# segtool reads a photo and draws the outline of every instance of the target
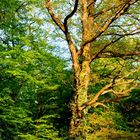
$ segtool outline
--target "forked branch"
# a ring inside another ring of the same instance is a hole
[[[99,55],[102,54],[105,49],[111,45],[112,45],[121,39],[123,37],[120,37],[115,40],[110,41],[110,42],[103,47],[98,53],[92,56],[91,61],[91,63],[94,59],[98,58]]]
[[[68,27],[67,23],[68,19],[72,17],[75,13],[77,10],[78,4],[78,0],[75,0],[75,3],[74,8],[71,13],[66,16],[64,20],[64,23],[54,14],[50,3],[50,0],[46,0],[46,4],[45,7],[47,8],[50,15],[52,19],[55,23],[61,30],[65,35],[66,39],[68,43],[69,49],[71,53],[72,59],[74,66],[74,67],[76,70],[79,66],[77,60],[77,50],[73,43],[69,32],[68,31]]]
[[[101,101],[101,103],[105,103],[110,101],[110,102],[121,99],[122,98],[125,96],[126,96],[126,94],[131,92],[133,89],[137,87],[137,83],[133,82],[136,80],[132,79],[131,79],[124,81],[121,80],[128,78],[127,77],[130,75],[140,70],[140,69],[137,69],[137,70],[129,72],[129,73],[119,79],[115,80],[118,76],[118,74],[113,78],[112,83],[109,84],[105,86],[97,93],[93,99],[89,101],[82,105],[79,109],[81,111],[87,107],[90,106],[94,106],[94,103],[95,105],[101,95],[103,95],[107,93],[113,93],[116,97],[114,99],[110,99]],[[124,90],[116,91],[112,89],[113,87],[118,86],[120,85],[127,85],[125,86],[131,85],[131,88]]]
[[[79,110],[83,110],[84,109],[88,106],[90,106],[95,103],[96,103],[96,102],[101,94],[107,90],[112,87],[113,83],[111,83],[107,85],[100,90],[95,96],[92,100],[87,102],[80,107]]]
[[[98,29],[98,33],[92,38],[88,40],[82,44],[83,48],[86,44],[93,42],[95,39],[96,41],[96,37],[97,38],[108,29],[109,26],[117,19],[126,12],[129,7],[137,1],[139,0],[128,0],[128,1],[124,3],[124,5],[120,8],[118,10],[114,16],[110,17],[108,21],[100,28],[102,29]]]

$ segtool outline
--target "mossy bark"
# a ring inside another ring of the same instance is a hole
[[[79,135],[84,134],[84,132],[80,129],[84,126],[82,126],[84,119],[85,116],[87,112],[86,111],[88,110],[80,110],[80,108],[83,104],[87,102],[87,98],[88,88],[90,77],[90,64],[89,57],[90,59],[89,52],[89,46],[88,44],[84,50],[83,55],[83,57],[84,59],[80,65],[80,70],[76,71],[78,73],[75,73],[75,82],[76,80],[75,87],[75,91],[73,101],[71,104],[71,111],[72,115],[70,125],[70,136],[73,137],[73,138],[78,136]]]
[[[93,5],[95,5],[91,3],[95,1],[91,0],[87,2],[87,0],[81,0],[80,2],[82,9],[82,41],[84,45],[82,47],[79,57],[82,57],[82,59],[79,63],[79,69],[74,68],[75,74],[75,82],[76,80],[75,87],[75,92],[73,101],[71,104],[71,109],[72,115],[70,125],[70,136],[74,138],[73,139],[80,135],[85,135],[85,133],[83,129],[85,124],[84,120],[87,113],[87,109],[81,110],[80,109],[81,106],[87,102],[88,88],[89,83],[90,79],[90,66],[91,58],[90,54],[91,48],[91,43],[86,43],[86,41],[91,39],[93,36],[94,34],[93,27],[94,29],[93,20],[94,22],[93,18],[92,13],[93,15]],[[89,4],[89,9],[88,7]]]

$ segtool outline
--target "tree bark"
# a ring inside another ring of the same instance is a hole
[[[70,136],[74,138],[80,135],[81,137],[85,135],[83,130],[84,126],[82,126],[84,120],[84,116],[86,115],[87,110],[80,110],[81,106],[85,103],[87,102],[88,87],[90,79],[90,66],[91,58],[90,53],[91,47],[91,43],[84,44],[86,45],[81,46],[80,54],[78,57],[79,61],[79,65],[80,69],[79,70],[75,69],[75,82],[76,80],[74,99],[72,103],[71,104],[71,109],[72,115],[70,123],[70,128],[69,133],[70,131]],[[91,5],[90,4],[91,2],[95,2],[92,0],[90,0],[90,3],[87,2],[87,0],[81,0],[82,10],[82,44],[83,44],[88,40],[90,40],[93,36],[93,16],[91,15],[93,11],[90,7],[90,6],[94,7]],[[88,7],[89,4],[89,8]]]
[[[76,71],[75,76],[75,82],[76,80],[75,86],[75,90],[73,102],[72,101],[70,108],[71,106],[71,112],[72,114],[70,122],[70,128],[69,133],[70,131],[70,136],[74,138],[75,137],[79,135],[84,135],[84,132],[80,129],[82,129],[82,121],[84,121],[84,117],[86,113],[86,110],[81,111],[80,108],[86,101],[87,103],[87,96],[88,88],[90,77],[90,62],[88,58],[87,60],[89,53],[89,45],[86,46],[87,50],[85,49],[84,48],[83,57],[85,58],[80,65],[80,70]]]

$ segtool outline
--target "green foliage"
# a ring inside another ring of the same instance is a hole
[[[121,112],[124,119],[127,124],[128,125],[130,130],[136,132],[136,133],[140,133],[140,115],[139,117],[140,111],[140,94],[139,96],[140,89],[138,88],[134,90],[133,90],[130,97],[122,101],[120,105],[118,107],[119,111]]]
[[[41,25],[43,24],[41,18],[39,20],[37,11],[33,10],[36,6],[36,1],[26,1],[24,2],[16,0],[11,1],[3,1],[0,5],[2,11],[4,11],[4,17],[0,17],[1,22],[0,31],[1,36],[0,39],[1,40],[0,47],[0,72],[0,92],[0,139],[5,140],[9,139],[11,140],[28,139],[26,140],[32,139],[32,140],[36,139],[41,140],[50,139],[60,139],[58,135],[60,135],[58,131],[60,121],[59,121],[61,112],[65,110],[67,114],[68,110],[62,108],[68,108],[67,103],[70,99],[64,100],[60,100],[61,96],[65,95],[60,87],[61,85],[65,87],[70,89],[69,86],[64,86],[63,81],[70,74],[63,69],[66,67],[66,62],[58,57],[51,54],[50,46],[46,43],[45,38],[46,33],[43,32]],[[67,115],[63,117],[66,125],[67,121]],[[5,12],[6,8],[8,12]]]
[[[82,137],[78,137],[77,140],[81,139],[83,140],[86,138],[88,140],[110,140],[114,139],[118,140],[120,139],[124,140],[131,139],[135,140],[135,139],[139,138],[139,133],[133,132],[135,131],[130,131],[130,129],[129,125],[128,125],[126,120],[121,112],[118,112],[116,108],[112,108],[112,106],[108,106],[108,109],[106,109],[98,108],[94,109],[94,113],[90,114],[88,114],[84,123],[81,128],[80,128],[82,132],[85,132],[85,138]],[[127,115],[129,116],[128,113]]]
[[[5,92],[1,93],[0,96],[0,105],[1,103],[0,112],[0,121],[1,123],[0,136],[3,140],[10,139],[17,139],[17,136],[19,132],[21,132],[32,131],[33,127],[32,120],[29,116],[30,114],[30,112],[26,110],[25,109],[15,105],[15,103],[11,97],[7,94],[8,90],[6,91],[5,89]]]
[[[59,140],[68,139],[69,120],[71,116],[69,109],[69,103],[72,98],[73,88],[73,72],[67,64],[65,60],[53,54],[59,54],[58,49],[59,42],[55,40],[58,35],[61,43],[63,37],[61,33],[54,28],[54,23],[47,18],[49,17],[44,15],[45,10],[41,8],[43,4],[41,0],[37,1],[38,0],[2,0],[0,3],[0,69],[0,140]],[[136,137],[134,133],[139,133],[140,119],[139,115],[140,111],[139,89],[137,89],[132,92],[131,97],[124,100],[117,106],[117,110],[111,110],[114,104],[108,104],[109,110],[99,107],[93,110],[92,106],[89,110],[89,114],[84,118],[88,119],[82,122],[81,131],[87,133],[83,139],[82,135],[77,139],[81,140],[87,138],[87,140],[94,139],[120,139],[117,137],[130,138]],[[138,68],[140,64],[135,61],[139,59],[136,57],[131,60],[125,60],[118,58],[97,59],[91,66],[92,70],[91,73],[89,91],[90,94],[88,98],[91,99],[102,87],[111,82],[114,76],[122,69],[120,76],[122,76],[130,71]],[[116,52],[120,51],[121,52],[128,51],[125,46],[129,46],[129,50],[134,51],[139,43],[138,38],[126,38],[113,45],[113,51]],[[56,1],[57,0],[51,2],[61,20],[71,11],[71,7],[74,3],[72,0],[68,5],[66,1],[62,0]],[[68,24],[70,25],[70,32],[75,43],[80,43],[81,36],[79,35],[82,30],[78,23],[79,15],[76,15],[75,20],[69,20]],[[94,47],[95,46],[91,53],[97,53],[102,44],[109,43],[108,37],[103,37],[93,43]],[[110,97],[113,99],[114,95],[110,94],[104,95],[99,99],[101,101]],[[114,27],[106,31],[112,33],[119,29]],[[129,78],[137,78],[139,74],[138,72],[134,75],[130,75]],[[108,51],[112,51],[112,45],[106,50]],[[99,11],[105,7],[99,6]],[[64,10],[67,6],[67,11],[65,14]],[[73,30],[73,27],[78,27],[78,29]],[[105,6],[109,6],[107,2],[105,2]],[[66,45],[63,41],[61,45]],[[135,12],[139,9],[136,7]],[[65,4],[65,6],[61,6],[61,4]],[[130,20],[126,20],[128,24]],[[125,25],[122,21],[121,25]],[[49,43],[53,38],[53,42]],[[84,61],[82,57],[80,61]],[[121,32],[120,27],[118,32]]]
[[[40,140],[44,140],[48,139],[49,140],[54,140],[52,139],[57,140],[61,140],[61,138],[58,138],[58,131],[54,129],[54,128],[53,124],[50,123],[49,118],[49,117],[53,117],[48,115],[47,115],[45,116],[44,116],[40,118],[34,122],[35,124],[35,128],[32,134],[29,134],[29,132],[25,134],[20,134],[19,137],[20,139],[27,140],[34,140],[32,139]]]

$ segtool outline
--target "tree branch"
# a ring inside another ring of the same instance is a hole
[[[104,92],[106,92],[104,91],[112,87],[112,83],[111,83],[107,85],[100,90],[95,96],[92,100],[87,102],[80,107],[79,110],[83,110],[84,109],[88,106],[90,106],[95,103],[96,103],[96,102],[101,94]]]
[[[95,109],[97,106],[105,107],[103,108],[108,108],[106,105],[100,102],[97,102],[92,105]]]
[[[75,4],[73,10],[72,11],[69,15],[68,14],[64,20],[65,35],[66,33],[67,35],[68,30],[67,23],[68,19],[72,17],[76,12],[78,7],[78,0],[75,0]]]
[[[111,93],[112,93],[116,96],[118,97],[114,99],[118,99],[117,100],[120,98],[124,97],[127,93],[131,92],[135,87],[136,89],[137,83],[134,83],[134,79],[130,79],[124,82],[121,81],[130,75],[140,70],[140,68],[138,69],[134,71],[132,71],[127,74],[119,79],[115,80],[115,79],[119,77],[117,76],[121,73],[119,71],[116,76],[113,78],[112,83],[109,84],[105,86],[97,93],[93,99],[87,102],[80,107],[79,110],[83,110],[84,109],[88,106],[92,106],[93,104],[93,107],[96,102],[97,104],[97,101],[101,95],[103,95],[110,92]],[[112,90],[114,89],[109,89],[115,86],[122,85],[127,85],[127,86],[131,84],[133,84],[133,86],[132,87],[128,89],[123,91],[124,90],[117,91]],[[106,102],[107,101],[102,101],[102,103]],[[109,101],[113,100],[111,99],[107,100]]]
[[[139,34],[140,34],[140,31],[137,31],[140,29],[137,29],[133,31],[128,33],[122,34],[116,33],[112,33],[104,34],[105,36],[108,35],[114,35],[123,37],[128,36]]]
[[[126,96],[122,96],[111,99],[108,99],[101,102],[103,103],[109,103],[114,102],[118,102],[122,99],[129,97],[128,95]]]
[[[50,0],[46,0],[46,2],[45,6],[47,9],[52,19],[55,23],[61,30],[61,31],[65,32],[65,28],[62,22],[53,12],[50,4]]]
[[[105,32],[105,30],[107,30],[110,25],[117,19],[127,11],[130,6],[131,5],[135,3],[135,2],[139,0],[132,1],[134,0],[129,0],[117,11],[119,12],[115,12],[117,13],[112,17],[110,17],[108,21],[104,24],[102,28],[98,30],[98,34],[93,37],[93,38],[88,40],[81,45],[84,46],[87,44],[92,42],[96,40],[96,38],[98,38],[101,34]]]
[[[64,18],[64,24],[53,12],[50,4],[50,0],[46,0],[46,5],[45,5],[48,10],[49,13],[52,19],[55,23],[61,30],[65,35],[66,39],[68,43],[69,49],[71,54],[74,67],[75,70],[78,69],[79,65],[78,66],[77,52],[76,48],[73,43],[71,39],[71,37],[68,31],[67,23],[68,19],[72,17],[77,10],[78,4],[78,0],[75,0],[75,4],[74,8],[70,14],[66,16],[65,20]]]
[[[114,7],[114,5],[107,9],[100,11],[99,12],[94,14],[94,16],[93,14],[94,18],[98,17],[98,16],[103,14],[115,8],[117,8],[122,5],[122,3],[118,5],[115,5]]]
[[[93,56],[92,55],[91,62],[95,59],[98,58],[99,55],[102,54],[105,49],[109,46],[113,44],[122,38],[123,37],[120,37],[115,40],[110,41],[110,43],[106,44],[98,53]]]
[[[111,55],[107,55],[105,56],[106,58],[109,57],[107,58],[114,57],[121,57],[122,58],[136,56],[140,56],[140,52],[129,52],[121,53],[115,52],[108,50],[110,51],[105,51],[102,53],[106,54],[104,53],[109,53]]]

